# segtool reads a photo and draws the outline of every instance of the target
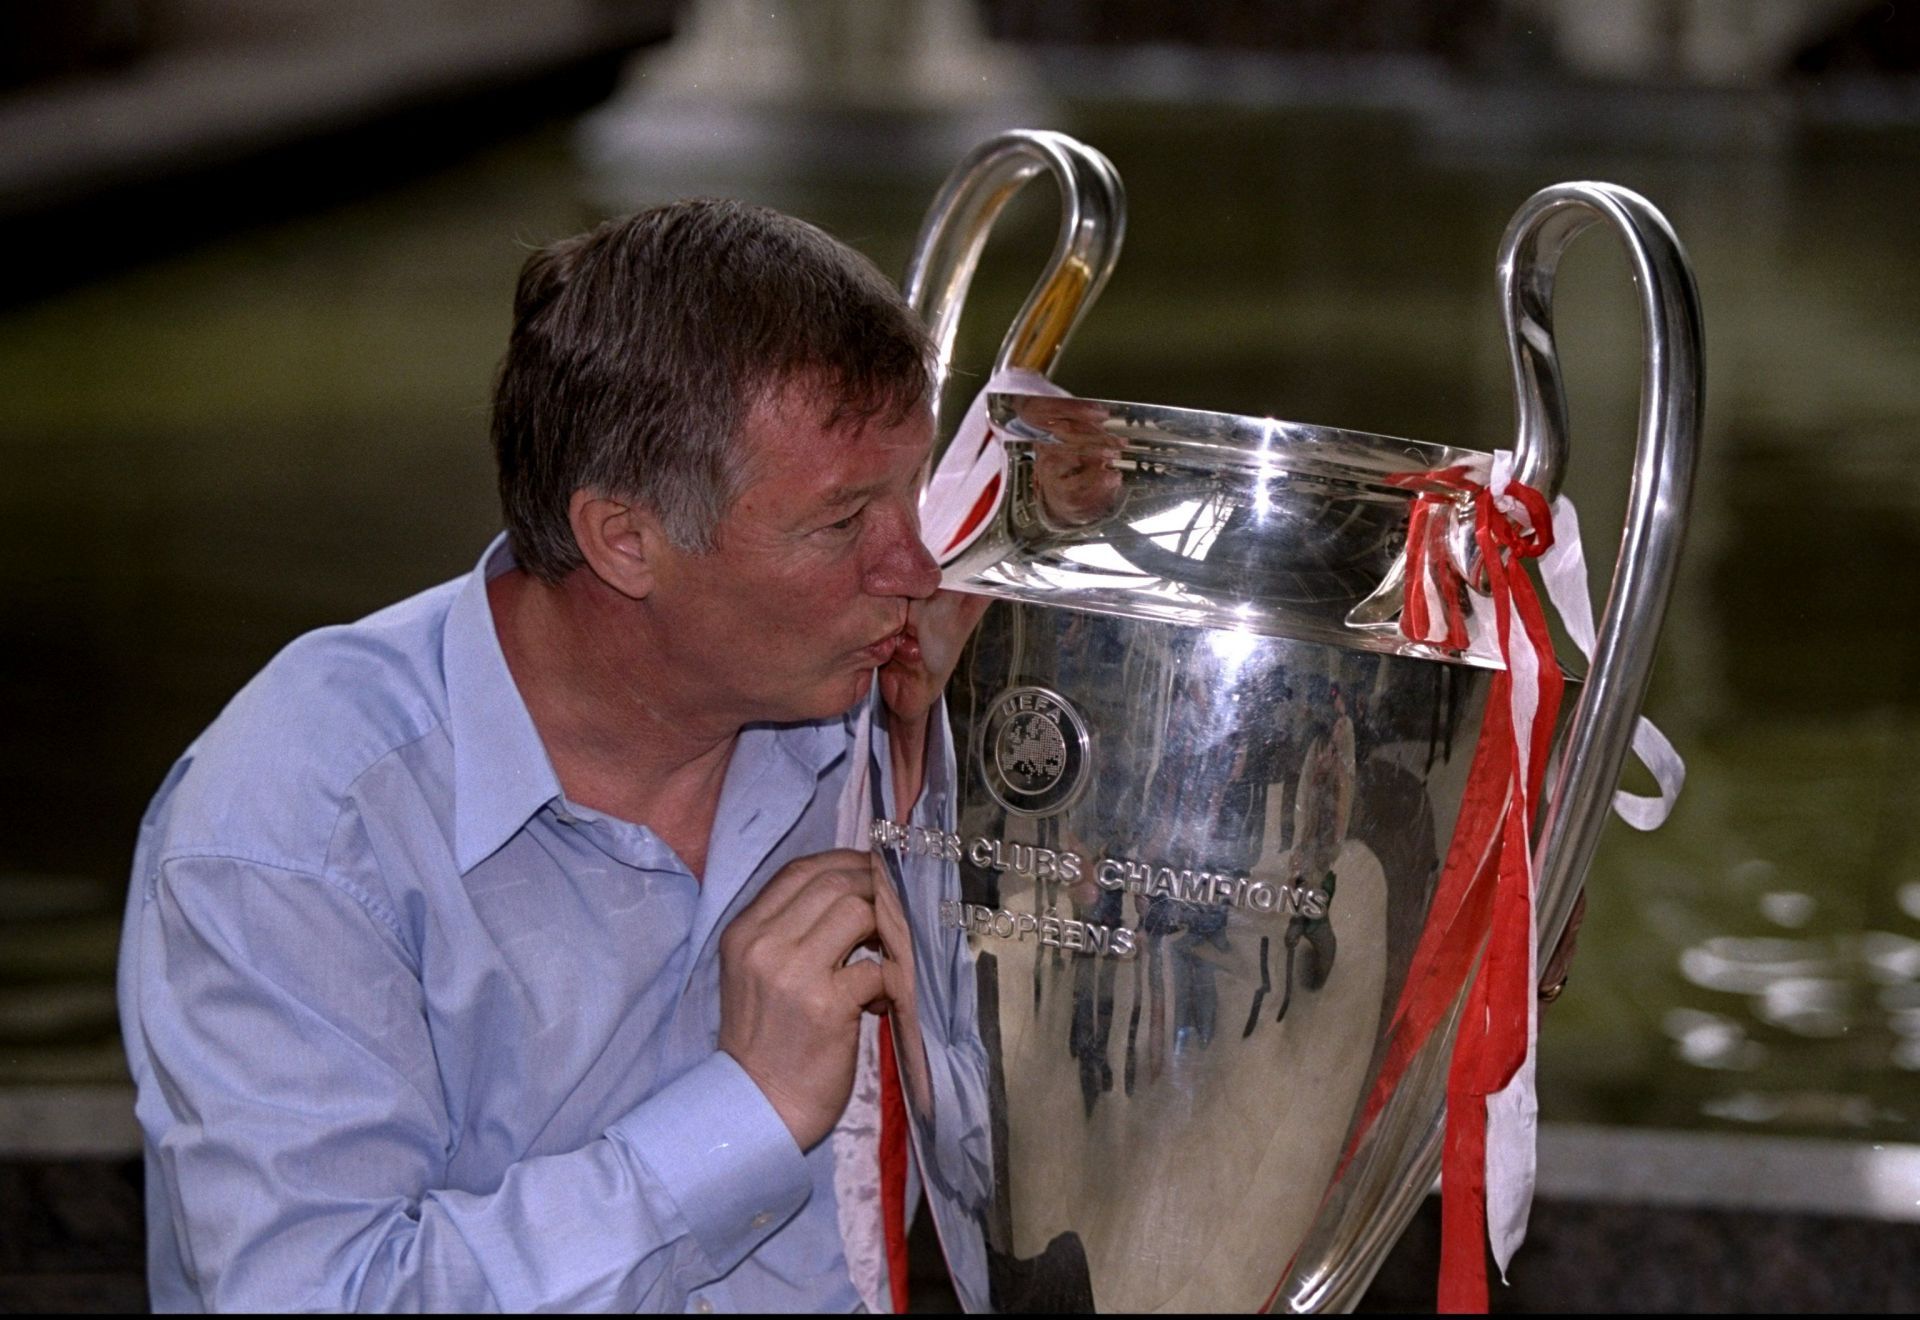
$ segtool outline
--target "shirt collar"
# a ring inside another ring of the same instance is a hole
[[[742,746],[750,739],[768,738],[775,749],[803,770],[816,778],[823,776],[847,755],[849,734],[855,718],[851,711],[840,716],[817,721],[793,724],[748,725],[741,730]]]
[[[487,583],[516,566],[504,533],[494,539],[460,589],[448,614],[442,646],[453,752],[455,861],[463,875],[504,845],[541,808],[561,794],[560,784],[535,726],[509,670],[498,637],[488,598]]]

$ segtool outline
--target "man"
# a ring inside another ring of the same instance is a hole
[[[869,855],[846,849],[840,809],[867,774],[853,734],[875,685],[882,696],[873,773],[889,816],[934,821],[951,806],[943,766],[938,694],[980,606],[945,594],[916,530],[915,493],[931,440],[929,341],[886,279],[811,226],[736,203],[689,203],[643,212],[537,254],[523,270],[492,422],[507,530],[470,574],[355,623],[298,639],[249,684],[173,768],[142,825],[121,959],[121,1014],[147,1147],[150,1277],[156,1309],[853,1309],[828,1134],[849,1098],[862,1015],[897,992],[895,964],[848,958],[877,935]]]

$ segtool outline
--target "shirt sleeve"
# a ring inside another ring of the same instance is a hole
[[[232,858],[188,858],[166,864],[138,916],[135,1017],[125,1029],[140,1036],[139,1111],[158,1188],[148,1202],[166,1207],[180,1257],[204,1307],[220,1310],[683,1310],[690,1292],[722,1276],[800,1209],[811,1191],[806,1161],[770,1105],[732,1059],[717,1053],[656,1092],[584,1148],[519,1161],[494,1188],[454,1189],[446,1176],[458,1130],[441,1085],[419,972],[397,931],[346,883]]]

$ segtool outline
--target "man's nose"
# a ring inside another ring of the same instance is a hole
[[[869,567],[867,589],[872,595],[926,599],[940,586],[941,574],[937,563],[922,542],[916,514],[909,510],[891,521],[882,544]]]

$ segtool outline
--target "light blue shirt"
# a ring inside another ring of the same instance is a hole
[[[742,730],[727,773],[702,885],[652,831],[573,804],[564,795],[499,648],[484,584],[513,563],[498,539],[472,573],[355,623],[299,638],[247,685],[173,768],[142,823],[120,961],[120,1009],[146,1147],[150,1287],[156,1310],[854,1310],[838,1228],[830,1141],[803,1155],[762,1093],[717,1045],[719,932],[787,860],[835,847],[836,804],[851,767],[851,719]],[[915,815],[941,813],[947,788],[930,785]]]

